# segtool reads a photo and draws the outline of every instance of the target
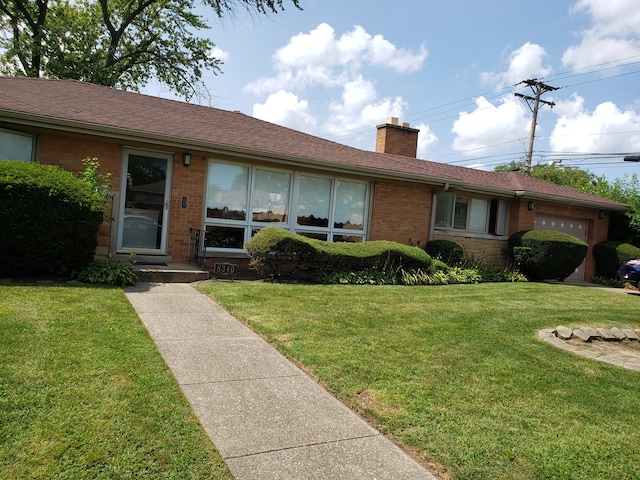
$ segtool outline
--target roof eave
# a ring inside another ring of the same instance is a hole
[[[623,204],[614,205],[595,201],[582,200],[524,191],[519,196],[515,190],[481,186],[470,186],[461,179],[450,177],[439,177],[420,174],[413,174],[371,167],[349,165],[315,159],[275,154],[271,152],[229,145],[183,138],[168,135],[131,130],[100,124],[77,121],[0,109],[0,121],[72,133],[83,134],[132,142],[151,143],[168,147],[177,150],[199,150],[212,154],[223,154],[277,163],[328,170],[337,170],[349,174],[367,175],[374,178],[401,181],[410,181],[431,185],[441,185],[446,188],[453,187],[470,193],[493,194],[507,197],[522,196],[530,199],[612,211],[627,211],[629,207]]]
[[[179,150],[200,150],[207,153],[233,155],[258,160],[267,160],[275,163],[318,168],[324,170],[334,170],[338,169],[342,172],[356,174],[364,174],[377,178],[392,180],[409,180],[421,183],[434,185],[455,184],[463,184],[462,180],[454,178],[405,173],[371,167],[356,166],[335,162],[331,162],[314,159],[275,154],[271,152],[218,143],[189,139],[167,135],[119,128],[106,125],[60,119],[55,117],[41,116],[0,109],[0,121],[78,134],[86,134],[94,136],[133,142],[150,143],[164,146]]]
[[[602,202],[595,200],[592,201],[588,200],[574,199],[567,197],[559,197],[555,195],[550,195],[525,191],[521,195],[514,192],[516,197],[522,198],[526,198],[530,200],[535,200],[546,201],[566,205],[589,208],[596,208],[602,210],[623,212],[629,210],[630,206],[620,203],[614,204],[608,203],[604,198]]]
[[[588,208],[596,208],[601,210],[616,211],[626,211],[631,208],[627,205],[619,203],[615,204],[610,203],[604,198],[602,202],[595,200],[591,201],[587,200],[575,199],[568,197],[533,192],[510,188],[506,189],[502,188],[473,186],[463,184],[458,186],[457,191],[485,195],[490,194],[507,198],[526,198],[530,200],[536,200]]]

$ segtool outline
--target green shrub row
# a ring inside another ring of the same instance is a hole
[[[336,272],[359,272],[369,270],[383,271],[397,268],[433,271],[447,267],[444,263],[433,259],[422,249],[389,241],[372,241],[359,243],[337,242],[328,242],[304,237],[277,227],[266,227],[258,232],[246,245],[248,252],[251,257],[251,265],[260,274],[267,277],[317,280],[323,276]]]
[[[91,262],[97,245],[97,231],[103,220],[104,198],[89,184],[71,173],[54,166],[4,160],[0,162],[0,250],[0,275],[55,274],[67,273]]]
[[[517,271],[480,261],[456,257],[456,262],[465,266],[449,266],[418,248],[387,241],[374,241],[358,243],[332,243],[307,238],[276,227],[267,227],[258,232],[247,245],[252,265],[261,275],[276,278],[291,278],[317,281],[327,284],[392,285],[436,285],[506,281],[526,281],[525,277]],[[464,252],[460,246],[450,240],[434,244],[447,251]]]

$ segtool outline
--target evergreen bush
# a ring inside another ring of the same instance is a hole
[[[0,275],[63,274],[91,263],[97,244],[97,231],[103,220],[104,198],[89,184],[73,174],[55,166],[5,160],[0,162],[0,256]]]
[[[640,248],[627,243],[615,241],[604,241],[595,245],[593,250],[596,263],[596,276],[600,278],[611,279],[616,277],[616,274],[621,264],[628,259],[640,257]]]
[[[264,276],[273,277],[289,277],[301,279],[318,280],[323,276],[336,272],[358,272],[372,269],[382,272],[399,268],[431,270],[446,268],[445,263],[432,259],[423,249],[388,241],[372,241],[356,243],[342,242],[329,242],[308,238],[277,227],[266,227],[259,231],[246,245],[248,252],[251,257],[251,266]]]
[[[454,266],[460,264],[464,258],[464,250],[459,244],[453,241],[444,239],[440,240],[431,240],[426,243],[425,248],[426,253],[432,257],[440,260],[450,266]]]
[[[575,237],[565,233],[548,230],[531,230],[518,232],[511,237],[508,243],[511,248],[516,263],[521,271],[529,278],[535,280],[543,280],[548,279],[563,280],[574,272],[584,259],[588,250],[588,245],[584,242]]]

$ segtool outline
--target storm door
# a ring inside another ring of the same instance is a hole
[[[129,150],[125,152],[123,163],[123,178],[121,187],[122,197],[120,209],[118,251],[153,254],[165,254],[168,228],[168,218],[170,202],[170,186],[172,163],[172,156],[164,154]]]

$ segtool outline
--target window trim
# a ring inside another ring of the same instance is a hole
[[[452,192],[439,192],[435,193],[433,199],[434,203],[433,214],[433,231],[443,232],[447,234],[462,235],[473,237],[503,238],[508,236],[508,226],[510,202],[507,199],[499,197],[492,197],[488,195],[475,195],[465,192]],[[473,211],[473,200],[486,202],[485,225],[484,231],[470,229],[472,223],[471,218]],[[439,227],[438,222],[438,209],[441,199],[445,196],[452,197],[450,215],[448,223]],[[455,219],[456,207],[458,198],[464,198],[468,200],[466,209],[465,228],[455,228]]]

